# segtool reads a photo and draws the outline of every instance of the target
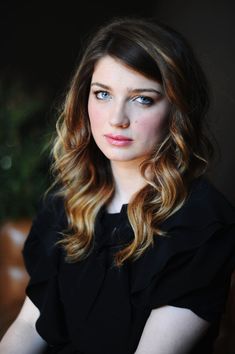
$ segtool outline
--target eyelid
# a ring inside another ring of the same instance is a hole
[[[95,94],[102,93],[106,93],[110,94],[108,90],[100,89],[95,89],[97,90],[93,90],[94,95]]]
[[[164,93],[163,91],[157,90],[139,90],[137,91],[133,91],[133,95],[134,94],[142,96],[147,96],[151,95],[151,94],[155,96],[160,96],[158,95],[162,96]]]
[[[143,101],[141,102],[138,101],[140,104],[148,106],[146,105],[152,105],[157,99],[154,98],[150,96],[146,95],[141,94],[143,95],[138,95],[132,98],[133,101],[135,101],[139,99],[140,99]],[[145,101],[143,100],[150,101],[146,103],[147,102],[143,102]]]
[[[103,89],[99,89],[97,90],[93,90],[93,93],[96,98],[96,99],[101,100],[107,100],[104,98],[100,98],[97,96],[101,93],[103,93],[107,94],[107,97],[110,97],[111,96],[109,92],[107,90]]]
[[[139,92],[141,93],[137,93],[133,96],[138,97],[143,97],[150,98],[154,100],[159,98],[163,96],[163,93],[159,92]]]
[[[107,90],[101,89],[94,89],[92,90],[94,93],[107,92]]]

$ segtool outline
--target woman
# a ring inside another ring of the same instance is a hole
[[[42,202],[25,245],[23,253],[31,279],[26,290],[27,296],[21,312],[2,340],[1,353],[40,353],[43,347],[50,353],[119,354],[156,354],[211,353],[228,292],[231,274],[235,265],[235,210],[206,177],[207,167],[212,155],[212,146],[205,134],[204,124],[209,102],[205,77],[190,47],[182,36],[171,28],[148,19],[116,18],[99,29],[87,47],[74,76],[57,127],[57,135],[53,149],[55,185]]]

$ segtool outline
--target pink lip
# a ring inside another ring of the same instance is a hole
[[[112,134],[104,134],[105,138],[107,139],[110,144],[117,146],[125,146],[129,145],[133,141],[132,139],[125,136]]]
[[[118,135],[112,134],[105,134],[105,138],[106,137],[116,140],[123,141],[132,141],[132,139],[125,136]]]

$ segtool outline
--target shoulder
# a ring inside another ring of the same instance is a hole
[[[198,206],[199,205],[209,208],[217,209],[218,212],[225,208],[227,208],[234,212],[234,205],[231,204],[225,196],[215,185],[209,178],[203,176],[196,179],[192,182],[190,191],[189,192],[188,199],[186,203],[186,207],[191,205],[190,204]]]
[[[67,219],[65,211],[63,198],[56,195],[57,194],[50,193],[40,199],[37,206],[35,215],[32,221],[32,225],[24,246],[23,254],[33,254],[33,250],[37,253],[39,249],[43,249],[45,253],[49,254],[54,250],[54,246],[61,236],[61,233],[66,229],[67,225]]]
[[[183,206],[160,225],[161,229],[166,231],[166,236],[160,236],[156,235],[154,245],[146,251],[144,255],[131,265],[132,292],[143,294],[136,298],[136,302],[144,299],[145,303],[149,302],[153,308],[168,304],[192,309],[201,317],[209,320],[215,318],[221,312],[232,271],[235,269],[235,209],[222,193],[205,177],[200,177],[191,184],[187,199]],[[214,295],[214,302],[210,301]]]
[[[171,259],[183,261],[184,257],[191,257],[202,252],[207,248],[211,250],[211,254],[219,252],[224,253],[225,257],[229,253],[231,249],[235,249],[235,208],[217,188],[205,177],[201,177],[194,180],[190,187],[187,198],[183,206],[159,225],[160,229],[166,232],[166,236],[161,236],[155,235],[153,247],[147,251],[143,258],[147,259],[151,262],[158,263],[158,269],[163,269]]]
[[[191,184],[186,201],[182,207],[165,221],[162,226],[168,230],[172,228],[180,227],[191,228],[197,230],[208,227],[211,225],[223,226],[235,224],[235,208],[225,196],[208,178],[203,176],[196,179]]]
[[[43,196],[40,200],[38,204],[37,211],[34,220],[36,223],[38,219],[43,220],[45,223],[45,225],[49,224],[53,227],[64,224],[66,223],[65,210],[64,201],[63,197],[59,196],[58,195],[54,193],[50,193],[50,194]]]
[[[30,231],[24,245],[22,252],[23,257],[26,269],[30,277],[30,281],[26,289],[26,293],[39,309],[41,308],[46,292],[46,288],[41,287],[42,283],[48,284],[46,283],[57,274],[61,254],[61,250],[58,242],[63,232],[66,228],[66,219],[63,199],[51,193],[42,197],[38,203],[37,210],[34,217]],[[40,283],[40,288],[37,287]]]

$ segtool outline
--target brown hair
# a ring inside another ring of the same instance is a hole
[[[92,249],[95,219],[101,207],[108,203],[114,192],[114,184],[109,161],[96,146],[91,134],[87,106],[91,79],[96,62],[105,55],[109,55],[120,60],[131,68],[147,77],[161,82],[171,105],[169,125],[164,137],[150,157],[141,165],[141,172],[147,181],[146,186],[133,197],[128,206],[128,217],[134,232],[134,240],[115,255],[115,264],[120,267],[126,259],[136,260],[152,244],[154,236],[164,234],[159,225],[182,206],[186,199],[189,184],[195,178],[205,173],[209,160],[213,152],[212,146],[204,131],[203,123],[209,106],[208,89],[206,78],[190,46],[182,35],[165,25],[151,19],[131,18],[115,18],[100,28],[94,35],[87,47],[72,80],[61,115],[57,124],[57,135],[53,149],[54,163],[52,167],[56,182],[60,185],[59,193],[64,199],[70,228],[69,236],[65,235],[61,242],[65,248],[68,261],[77,261],[86,258]],[[152,171],[154,177],[150,180],[144,175],[147,168]]]

